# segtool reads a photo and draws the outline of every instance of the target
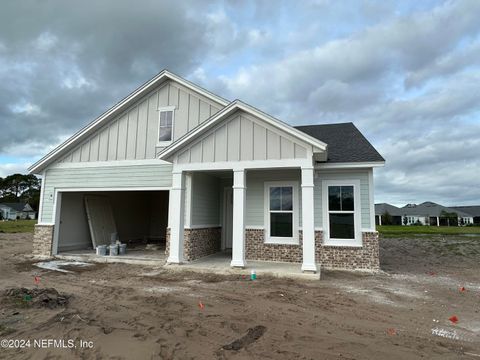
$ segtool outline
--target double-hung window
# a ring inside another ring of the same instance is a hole
[[[267,228],[266,235],[266,242],[275,243],[298,244],[298,220],[299,216],[298,201],[298,187],[295,182],[289,183],[269,182],[265,184],[265,223]]]
[[[325,237],[324,241],[324,245],[350,246],[362,246],[360,224],[360,198],[358,193],[360,185],[358,180],[352,180],[348,182],[327,181],[327,180],[322,182],[323,192],[322,190],[323,197]]]
[[[159,119],[158,142],[158,146],[168,146],[172,142],[173,138],[174,113],[175,108],[173,105],[168,107],[158,108],[159,114]]]

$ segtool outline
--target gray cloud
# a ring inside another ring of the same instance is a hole
[[[240,98],[292,124],[354,121],[387,159],[387,167],[376,171],[377,200],[400,204],[428,200],[444,203],[480,203],[479,171],[480,97],[480,23],[476,16],[480,11],[480,1],[469,0],[428,2],[362,1],[341,2],[328,0],[306,1],[292,9],[290,2],[265,0],[249,3],[230,1],[209,3],[202,1],[104,1],[91,4],[56,1],[42,2],[28,1],[3,3],[0,15],[0,125],[0,154],[19,157],[17,165],[9,159],[0,168],[0,176],[25,165],[27,159],[38,158],[163,68],[168,68],[227,98]]]
[[[47,146],[79,128],[131,91],[141,83],[165,67],[181,73],[187,73],[199,63],[202,51],[207,47],[205,38],[206,24],[198,20],[194,10],[204,4],[195,2],[145,1],[140,4],[134,1],[117,1],[112,0],[95,3],[94,9],[79,2],[46,2],[30,1],[4,3],[0,15],[0,76],[2,80],[0,91],[0,102],[9,106],[2,107],[0,122],[3,128],[0,134],[0,151],[10,152],[13,144],[37,141]]]

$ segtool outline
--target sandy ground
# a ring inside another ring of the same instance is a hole
[[[480,239],[461,237],[398,239],[383,239],[381,243],[382,274],[373,275],[344,272],[323,272],[321,281],[275,279],[262,276],[253,282],[238,276],[223,276],[168,271],[158,268],[119,264],[98,264],[65,273],[36,268],[28,257],[31,250],[31,234],[0,234],[0,339],[30,340],[30,348],[16,349],[0,348],[0,359],[314,359],[480,359]],[[20,299],[5,295],[6,289],[24,287],[53,288],[68,298],[68,304],[53,308],[39,307],[36,297]],[[61,339],[74,341],[74,348],[38,348],[42,339]],[[455,325],[448,319],[454,315],[459,319]],[[92,342],[80,348],[80,340]],[[35,285],[35,275],[39,276],[39,284]]]

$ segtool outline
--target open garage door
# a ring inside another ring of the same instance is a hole
[[[144,248],[149,244],[164,250],[166,239],[166,230],[168,223],[168,212],[169,192],[165,190],[152,191],[134,190],[126,191],[62,191],[59,210],[58,232],[55,253],[69,252],[78,250],[93,251],[92,237],[89,224],[89,217],[94,225],[96,244],[109,244],[111,233],[117,232],[120,242],[128,244],[127,249]],[[91,210],[87,218],[87,204],[95,204]],[[111,206],[111,215],[104,215],[110,211],[106,211],[107,203]]]

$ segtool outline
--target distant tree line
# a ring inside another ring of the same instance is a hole
[[[17,203],[15,202],[27,203],[36,211],[38,211],[40,196],[41,180],[34,175],[25,175],[16,173],[2,178],[0,176],[0,203]]]

